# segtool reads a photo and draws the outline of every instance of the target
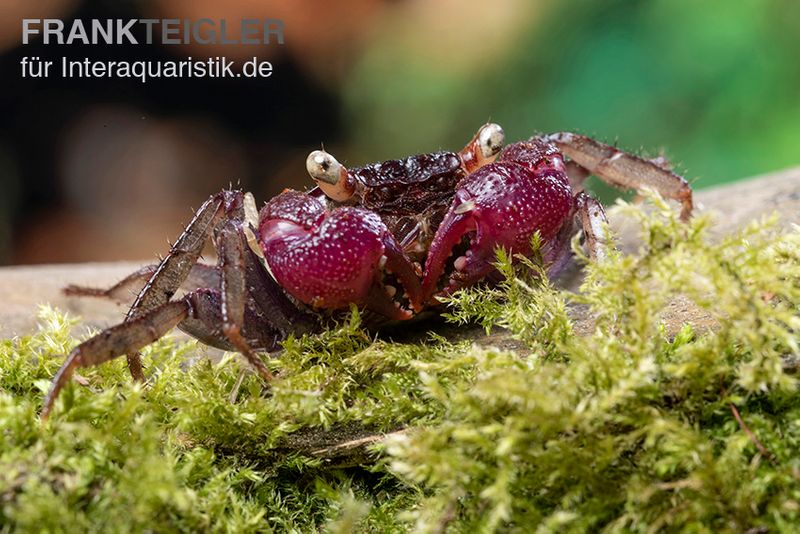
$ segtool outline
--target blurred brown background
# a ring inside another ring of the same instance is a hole
[[[351,0],[343,3],[318,0],[183,0],[171,1],[5,0],[0,5],[0,107],[0,264],[154,258],[207,196],[233,182],[253,191],[262,202],[285,187],[301,188],[310,184],[304,170],[305,155],[321,144],[348,165],[442,148],[457,149],[488,119],[503,123],[510,140],[542,131],[574,130],[654,154],[663,150],[698,188],[800,163],[800,61],[800,3],[788,0],[738,2],[674,0],[592,2],[437,0]],[[285,46],[90,46],[20,45],[22,18],[135,18],[226,19],[236,25],[241,18],[280,18],[286,23]],[[218,55],[246,60],[255,55],[273,62],[276,71],[270,79],[166,79],[141,82],[129,79],[21,79],[19,61],[24,56],[139,60],[182,59],[190,55],[198,59]]]

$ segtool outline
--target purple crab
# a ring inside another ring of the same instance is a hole
[[[682,204],[682,218],[688,218],[692,210],[692,191],[686,180],[671,171],[663,159],[647,160],[578,134],[564,133],[537,136],[504,147],[504,131],[496,124],[485,124],[461,151],[428,153],[348,169],[327,152],[318,149],[307,157],[306,168],[318,186],[306,192],[286,190],[257,211],[252,194],[225,189],[206,200],[161,263],[143,268],[109,289],[68,286],[67,294],[105,297],[125,303],[131,294],[137,295],[124,321],[101,332],[74,348],[57,374],[43,405],[42,418],[47,418],[61,389],[78,368],[97,365],[126,354],[131,375],[141,381],[144,377],[138,351],[177,327],[210,346],[240,352],[267,382],[273,376],[257,353],[275,351],[287,336],[318,332],[353,304],[365,309],[371,325],[386,321],[405,321],[439,305],[438,298],[483,281],[491,283],[499,278],[493,263],[499,246],[515,254],[530,254],[533,234],[539,233],[551,274],[557,272],[569,258],[571,237],[582,228],[591,258],[602,259],[605,215],[601,204],[582,191],[582,182],[590,173],[617,187],[640,189],[647,186]],[[198,261],[207,239],[212,239],[219,257],[213,267]]]

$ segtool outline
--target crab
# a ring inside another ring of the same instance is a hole
[[[582,228],[590,258],[601,261],[607,246],[603,241],[606,218],[601,204],[583,191],[582,183],[590,173],[619,188],[650,188],[681,203],[683,220],[689,217],[693,208],[691,186],[661,159],[647,160],[576,133],[540,135],[504,146],[504,132],[498,124],[484,124],[461,151],[428,153],[348,169],[323,149],[310,153],[305,167],[317,186],[306,192],[286,190],[257,211],[252,194],[227,189],[208,198],[160,263],[137,271],[109,289],[70,286],[64,290],[70,295],[104,297],[124,303],[137,294],[123,322],[104,330],[74,348],[54,378],[41,413],[46,420],[60,391],[79,368],[97,365],[126,354],[133,379],[144,380],[139,351],[176,327],[206,344],[240,353],[267,383],[273,375],[257,353],[277,351],[287,336],[318,332],[353,304],[364,310],[367,324],[377,327],[388,321],[406,321],[438,307],[441,298],[479,282],[491,283],[500,277],[494,266],[496,250],[501,247],[515,254],[530,254],[533,234],[538,233],[550,274],[554,277],[570,259],[570,240]],[[219,257],[214,267],[199,262],[201,251],[211,238]]]

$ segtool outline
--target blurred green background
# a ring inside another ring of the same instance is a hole
[[[800,164],[800,2],[789,0],[526,1],[433,0],[264,1],[160,0],[133,2],[49,0],[34,8],[20,1],[3,6],[0,41],[6,50],[0,60],[5,85],[2,103],[10,118],[0,135],[0,170],[4,194],[0,201],[0,264],[149,258],[163,249],[164,239],[175,236],[190,207],[233,180],[254,191],[262,201],[285,187],[303,188],[311,185],[303,170],[306,153],[322,144],[349,166],[442,148],[458,150],[487,119],[503,124],[510,141],[540,132],[577,131],[650,156],[664,154],[697,189]],[[175,80],[142,85],[131,81],[19,81],[19,56],[65,51],[19,46],[19,19],[32,16],[69,17],[248,18],[282,18],[286,25],[286,47],[148,48],[75,51],[129,59],[167,59],[221,55],[244,58],[255,55],[275,62],[275,76],[268,80]],[[592,185],[605,201],[617,195]]]
[[[755,0],[729,1],[656,0],[652,1],[569,2],[551,1],[521,3],[501,14],[493,13],[494,4],[475,5],[458,25],[448,25],[431,10],[411,20],[398,17],[392,30],[374,40],[343,87],[351,142],[366,157],[383,157],[439,146],[456,147],[471,129],[490,118],[502,124],[511,140],[539,131],[575,130],[608,141],[618,140],[622,147],[664,153],[700,188],[800,163],[800,2]]]

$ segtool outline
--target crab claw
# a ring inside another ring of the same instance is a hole
[[[537,230],[544,241],[548,241],[556,235],[571,212],[573,202],[570,188],[563,168],[551,159],[543,160],[522,158],[509,161],[501,157],[497,162],[486,165],[464,178],[460,184],[450,208],[434,236],[426,261],[422,286],[422,301],[426,302],[436,294],[444,295],[477,282],[494,271],[496,248],[501,247],[513,253],[526,253],[530,251],[530,240]]]
[[[410,306],[415,310],[421,309],[420,282],[412,264],[404,254],[387,227],[375,213],[359,208],[344,207],[328,212],[320,201],[304,193],[289,191],[275,198],[266,205],[260,214],[259,242],[270,270],[277,282],[290,294],[302,302],[318,308],[332,309],[345,308],[352,302],[393,319],[408,319],[412,312],[400,306],[400,300],[392,298],[399,293],[394,286],[384,286],[384,277],[388,274],[395,276],[408,296]]]

